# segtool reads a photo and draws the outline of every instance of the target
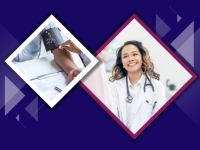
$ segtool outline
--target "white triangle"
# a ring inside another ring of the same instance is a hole
[[[162,20],[156,13],[156,28],[162,21]]]
[[[19,114],[16,118],[19,122]]]
[[[177,50],[194,68],[194,34],[185,42],[184,42],[182,46]]]
[[[38,97],[36,97],[25,109],[37,122],[38,120]]]
[[[14,97],[16,93],[17,94],[19,91],[18,87],[16,87],[5,75],[5,104],[7,104],[7,103],[11,98],[12,100],[13,95]]]
[[[177,16],[177,22],[179,22],[182,18],[178,15]]]

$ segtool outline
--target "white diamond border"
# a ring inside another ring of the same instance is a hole
[[[52,108],[62,99],[60,98],[62,98],[88,73],[98,62],[98,60],[81,44],[65,27],[52,15],[51,15],[32,33],[11,55],[4,61],[26,82],[44,101]],[[91,61],[91,62],[75,79],[69,84],[67,86],[54,100],[50,100],[29,80],[15,65],[12,61],[31,41],[52,21],[65,35],[67,35],[69,39],[75,43],[77,47],[79,47],[83,52]]]

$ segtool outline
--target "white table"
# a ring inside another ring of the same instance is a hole
[[[22,62],[15,64],[22,72],[25,72],[25,75],[30,79],[36,78],[38,76],[46,74],[51,73],[57,72],[62,70],[56,63],[54,60],[53,54],[49,53],[46,56],[41,58],[28,61],[24,62]],[[84,66],[78,54],[72,53],[73,58],[76,65],[80,68],[84,68]]]

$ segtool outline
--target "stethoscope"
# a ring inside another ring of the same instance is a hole
[[[125,100],[126,102],[131,103],[132,103],[133,97],[130,95],[128,85],[128,75],[126,75],[126,82],[127,94],[127,98]],[[144,92],[146,92],[146,86],[151,86],[153,93],[154,91],[154,87],[151,81],[147,75],[145,73],[146,79],[147,79],[145,83],[144,84]],[[155,108],[157,101],[156,101],[152,104],[153,106],[153,110]],[[147,103],[151,104],[147,99],[146,102]],[[149,81],[149,84],[147,84],[147,80]]]

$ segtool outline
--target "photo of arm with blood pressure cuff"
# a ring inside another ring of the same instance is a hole
[[[72,53],[80,55],[79,59],[81,59],[83,67],[86,67],[91,61],[71,40],[52,22],[51,22],[30,42],[12,61],[12,62],[18,65],[20,63],[28,61],[46,57],[50,56],[54,56],[54,59],[57,64],[69,75],[75,75],[71,77],[69,82],[71,82],[73,78],[74,78],[76,74],[80,73],[83,69],[78,66],[76,61],[76,57],[74,58],[73,59]]]
[[[32,85],[34,89],[39,90],[40,93],[45,96],[48,100],[52,101],[70,84],[76,79],[91,62],[90,58],[86,56],[80,48],[80,44],[75,39],[75,43],[67,37],[69,36],[73,39],[72,35],[66,35],[67,31],[63,32],[51,21],[47,26],[37,33],[27,45],[17,54],[12,61],[17,68],[21,71]]]

